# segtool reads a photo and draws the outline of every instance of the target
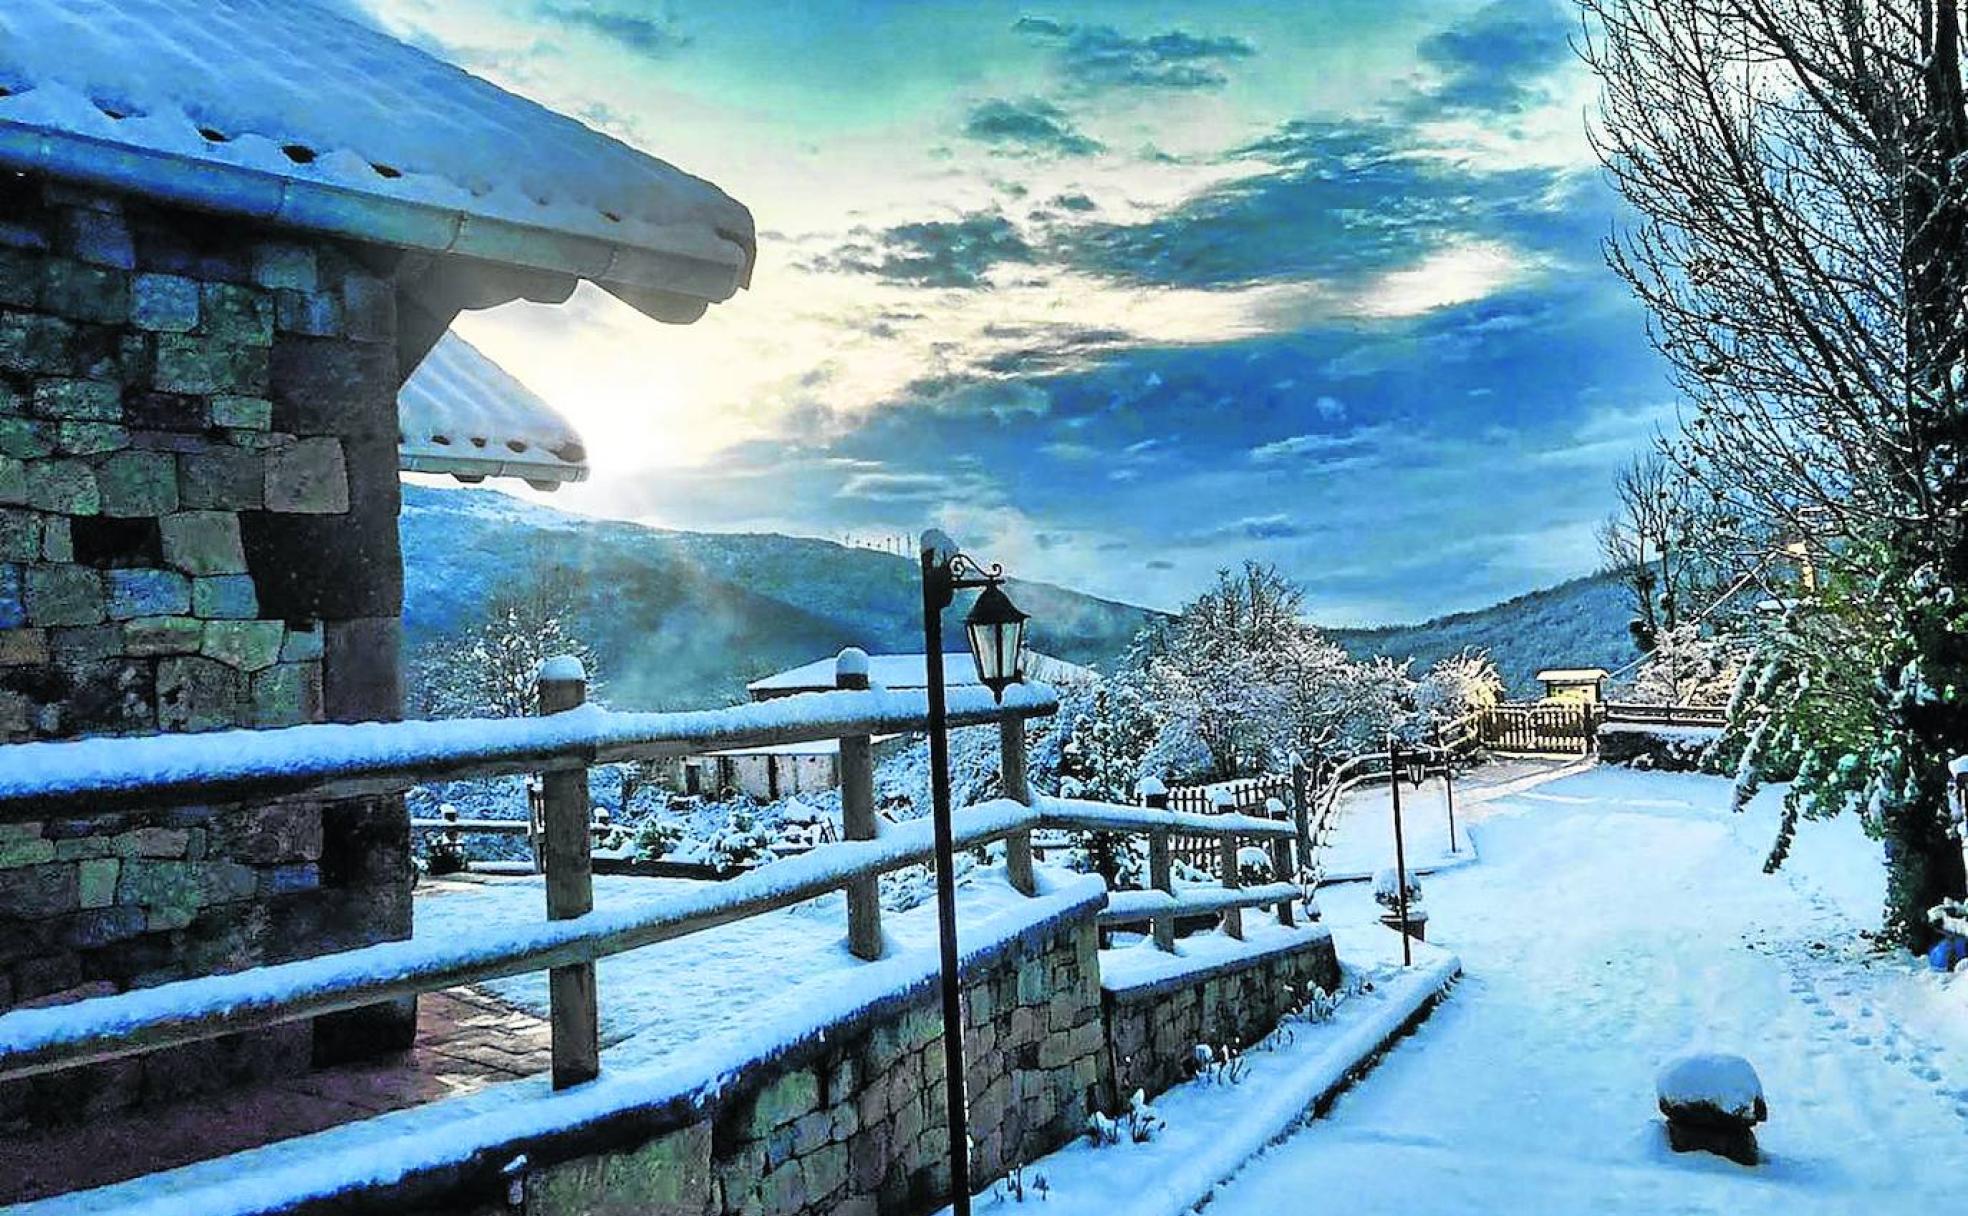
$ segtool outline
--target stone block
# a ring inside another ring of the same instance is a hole
[[[214,620],[206,621],[200,654],[248,672],[255,672],[277,663],[285,631],[282,622],[259,620]]]
[[[128,429],[120,425],[111,423],[76,421],[62,421],[57,424],[56,433],[57,449],[65,454],[79,456],[105,454],[123,449],[131,443]]]
[[[148,913],[184,914],[208,906],[252,898],[257,886],[257,876],[251,868],[231,861],[191,861],[132,859],[122,865],[116,895],[116,903],[141,907]]]
[[[252,279],[258,286],[308,292],[316,290],[319,280],[315,253],[309,246],[287,243],[266,243],[255,247],[252,256]]]
[[[85,909],[106,907],[114,902],[121,862],[119,858],[108,857],[79,861],[78,866],[78,890],[80,906]]]
[[[138,274],[133,278],[130,320],[138,328],[155,332],[187,333],[197,328],[200,322],[199,287],[196,281],[181,276],[162,274]]]
[[[180,505],[189,509],[214,509],[232,512],[258,510],[264,506],[265,460],[259,452],[231,447],[219,447],[200,452],[184,453],[179,456]]]
[[[281,661],[287,663],[317,661],[322,659],[324,652],[324,631],[321,622],[316,622],[306,628],[290,627],[282,646]]]
[[[43,521],[42,560],[65,563],[75,561],[72,537],[72,526],[69,518],[62,516],[47,516]]]
[[[213,338],[242,347],[265,347],[272,343],[274,330],[273,306],[268,293],[248,287],[223,283],[205,283],[201,285],[202,332]]]
[[[195,616],[209,620],[251,619],[258,616],[258,603],[252,577],[245,575],[225,575],[194,579],[192,587],[192,611]]]
[[[20,459],[30,459],[51,454],[55,444],[55,428],[46,422],[18,416],[18,411],[25,409],[20,395],[0,384],[0,455]]]
[[[28,502],[32,494],[32,473],[41,463],[30,464],[16,458],[0,455],[0,503],[13,504],[23,504]]]
[[[192,617],[180,616],[149,616],[129,620],[122,627],[122,650],[133,657],[145,657],[196,653],[202,644],[203,622]]]
[[[155,385],[160,391],[204,395],[216,394],[262,396],[268,380],[268,348],[263,345],[248,345],[209,335],[159,334],[156,340]]]
[[[331,438],[307,438],[267,451],[264,483],[265,505],[268,511],[298,514],[341,514],[348,512],[350,504],[348,471],[341,441]]]
[[[185,511],[161,517],[160,524],[163,560],[171,567],[198,576],[245,574],[247,567],[237,516],[227,511]]]
[[[98,904],[87,903],[90,893],[85,887],[83,910],[61,919],[55,927],[56,940],[60,945],[77,950],[94,950],[138,936],[148,929],[148,916],[141,907],[113,906],[115,887],[112,877],[110,888],[93,893],[105,902]],[[86,883],[89,866],[118,866],[118,861],[84,862],[78,867]],[[115,987],[111,986],[102,995],[112,993]]]
[[[96,471],[86,462],[76,459],[35,460],[26,465],[24,494],[21,500],[35,509],[65,516],[92,516],[100,513],[103,499]],[[7,497],[6,461],[0,458],[0,500]]]
[[[138,433],[133,445],[159,451],[204,451],[211,442],[204,434],[211,424],[206,398],[189,393],[152,391],[126,393],[123,408],[125,422]]]
[[[41,517],[32,511],[0,508],[0,561],[32,562],[40,556],[42,540]]]
[[[160,516],[176,510],[179,505],[176,460],[169,452],[127,451],[112,455],[101,466],[97,478],[101,493],[101,509],[104,514],[119,517]]]
[[[346,276],[342,286],[343,306],[347,335],[354,341],[387,344],[396,342],[396,297],[394,285],[379,277],[357,271]]]
[[[141,617],[168,616],[185,613],[190,609],[190,581],[183,575],[170,571],[146,569],[111,569],[107,574],[109,589],[108,614],[112,620],[129,620]]]
[[[276,866],[261,872],[259,894],[269,897],[290,894],[317,889],[321,884],[318,864],[310,862]]]
[[[381,348],[338,340],[282,335],[272,351],[273,428],[302,436],[339,436],[353,438],[388,438],[394,444],[397,429],[396,402],[398,375],[394,348]]]
[[[47,631],[48,648],[54,661],[67,665],[94,663],[123,657],[120,628],[113,624],[87,626],[58,628]]]
[[[124,323],[130,314],[130,276],[122,270],[61,258],[48,258],[43,265],[39,305],[44,312],[74,320],[112,325]]]
[[[157,859],[185,859],[191,847],[191,829],[179,827],[146,826],[121,833],[112,838],[113,852],[122,857]]]
[[[61,420],[82,420],[115,423],[122,418],[122,386],[112,381],[66,377],[47,377],[35,382],[31,403],[32,412],[43,418]]]
[[[66,248],[76,259],[90,264],[123,270],[133,269],[135,265],[135,249],[129,230],[119,213],[82,209],[69,211],[65,214]]]
[[[26,836],[0,840],[0,869],[10,869],[47,863],[58,859],[55,842],[39,836]]]
[[[343,315],[340,296],[324,291],[281,290],[275,293],[276,331],[311,336],[328,337],[338,335],[343,329]]]
[[[0,916],[28,920],[38,920],[79,910],[78,866],[74,864],[48,863],[0,869]]]
[[[51,658],[47,630],[8,626],[4,622],[9,614],[6,609],[7,602],[4,591],[0,591],[0,667],[13,667],[46,664]]]
[[[0,235],[0,304],[24,308],[31,307],[34,303],[38,287],[38,259],[23,251],[6,247],[7,241]]]
[[[157,673],[157,711],[159,729],[166,731],[195,731],[215,729],[236,725],[244,721],[247,695],[246,677],[242,672],[226,664],[204,657],[189,656],[159,659]]]
[[[224,428],[257,431],[265,431],[271,428],[272,402],[264,397],[223,395],[212,398],[210,405],[211,424]]]
[[[323,704],[321,669],[319,662],[279,663],[254,674],[251,681],[252,725],[263,728],[297,725],[323,720]]]
[[[27,621],[37,626],[92,625],[104,621],[105,600],[102,579],[100,573],[84,566],[47,564],[27,567],[25,602]]]
[[[716,1210],[709,1122],[695,1123],[629,1150],[582,1157],[532,1171],[525,1178],[525,1206],[528,1216],[706,1216]]]
[[[68,374],[76,361],[78,346],[75,325],[61,318],[32,314],[0,313],[0,370],[29,374]]]

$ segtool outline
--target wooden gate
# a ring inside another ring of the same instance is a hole
[[[1484,710],[1479,720],[1480,739],[1485,747],[1495,752],[1541,754],[1587,754],[1593,750],[1599,713],[1594,705],[1561,701],[1529,704],[1502,704]]]

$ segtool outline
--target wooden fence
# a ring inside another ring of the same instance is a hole
[[[1558,701],[1529,704],[1500,704],[1480,711],[1477,733],[1484,747],[1494,751],[1530,754],[1589,754],[1593,749],[1599,717],[1598,707],[1587,703]]]
[[[1179,786],[1168,789],[1168,807],[1173,810],[1200,815],[1240,814],[1275,820],[1289,820],[1302,798],[1304,774],[1300,773],[1296,780],[1292,774],[1277,774],[1205,786]],[[1183,834],[1170,842],[1176,863],[1221,880],[1223,855],[1215,839],[1205,835]]]
[[[543,788],[544,921],[435,941],[400,941],[227,975],[197,978],[47,1009],[17,1009],[0,1015],[0,1080],[11,1080],[512,975],[549,970],[554,1088],[590,1080],[600,1072],[596,960],[845,890],[849,948],[862,960],[879,958],[883,943],[877,881],[886,872],[931,861],[933,826],[926,818],[876,829],[871,742],[874,735],[926,728],[924,693],[843,690],[695,713],[622,714],[587,705],[579,669],[549,663],[540,685],[540,718],[313,725],[272,730],[0,746],[0,823],[36,821],[60,814],[245,802],[256,808],[277,797],[391,791],[426,781],[539,772]],[[623,911],[594,908],[587,776],[592,764],[824,738],[840,741],[845,840],[719,883]],[[999,705],[982,688],[951,689],[948,716],[953,725],[999,724],[1006,798],[957,812],[952,827],[958,849],[1003,841],[1010,882],[1033,895],[1031,835],[1039,827],[1144,834],[1152,857],[1152,890],[1128,894],[1103,914],[1107,923],[1151,922],[1156,944],[1172,950],[1176,918],[1210,913],[1233,935],[1242,935],[1242,909],[1270,905],[1285,924],[1292,921],[1295,826],[1241,815],[1200,816],[1167,810],[1035,798],[1026,779],[1026,719],[1057,712],[1052,691],[1037,686],[1012,688]],[[1245,888],[1231,863],[1220,885],[1176,888],[1169,841],[1178,834],[1209,837],[1232,860],[1243,841],[1263,842],[1276,863],[1272,883]]]

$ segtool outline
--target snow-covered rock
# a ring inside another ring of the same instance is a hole
[[[1698,1150],[1714,1152],[1749,1165],[1758,1161],[1753,1128],[1767,1118],[1767,1107],[1760,1078],[1751,1064],[1741,1056],[1717,1052],[1697,1052],[1676,1057],[1665,1064],[1656,1077],[1657,1103],[1668,1121],[1670,1145],[1677,1152]]]

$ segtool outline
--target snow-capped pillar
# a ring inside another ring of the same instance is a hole
[[[1238,890],[1241,886],[1238,839],[1233,835],[1223,835],[1219,842],[1219,862],[1222,886],[1227,890]],[[1244,935],[1241,909],[1233,907],[1224,909],[1221,919],[1221,930],[1231,938],[1241,940]],[[1211,794],[1212,812],[1220,815],[1233,813],[1235,808],[1234,800],[1227,790],[1220,789]]]
[[[1001,742],[1001,776],[1005,796],[1027,805],[1033,802],[1028,773],[1025,723],[1022,718],[1008,714],[999,719]],[[1038,894],[1033,867],[1032,840],[1030,830],[1010,833],[1005,839],[1007,876],[1014,888],[1029,896]]]
[[[1170,831],[1152,827],[1148,832],[1150,883],[1153,889],[1173,895],[1171,843]],[[1144,805],[1150,809],[1167,810],[1169,803],[1167,787],[1160,779],[1150,776],[1137,781],[1136,793]],[[1152,919],[1152,937],[1158,949],[1173,952],[1175,939],[1175,924],[1172,915],[1159,915]]]
[[[1293,751],[1291,756],[1292,812],[1296,833],[1297,861],[1299,869],[1309,871],[1312,859],[1312,836],[1310,822],[1311,770],[1302,754]]]
[[[877,828],[871,737],[856,734],[839,739],[839,776],[841,795],[843,836],[850,841],[874,840]],[[883,949],[878,880],[872,875],[845,883],[850,951],[857,957],[869,961],[880,957]],[[868,657],[860,648],[848,647],[838,654],[836,666],[836,687],[845,690],[869,689]]]
[[[544,833],[542,842],[548,919],[557,920],[581,917],[593,909],[592,861],[588,777],[586,765],[579,763],[542,773]],[[553,1087],[560,1089],[594,1079],[599,1073],[598,1010],[594,963],[590,962],[550,969],[550,1007]],[[561,656],[542,663],[536,683],[539,713],[544,716],[572,710],[584,704],[588,685],[582,663],[572,656]]]

